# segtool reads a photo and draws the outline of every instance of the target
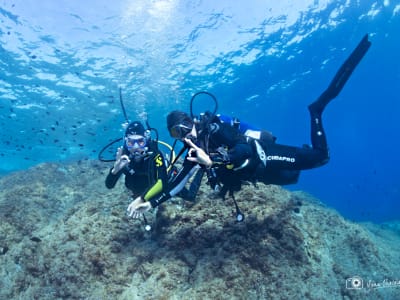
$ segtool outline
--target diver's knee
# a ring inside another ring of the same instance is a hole
[[[322,166],[328,163],[330,159],[329,153],[327,153],[321,160],[318,166]]]

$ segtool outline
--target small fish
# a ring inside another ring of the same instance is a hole
[[[31,237],[30,240],[36,242],[41,242],[41,239],[37,237]]]
[[[4,247],[0,247],[0,253],[1,255],[5,255],[8,251],[9,250],[8,246],[2,246]]]

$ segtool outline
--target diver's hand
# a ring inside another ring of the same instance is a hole
[[[136,209],[136,213],[140,216],[144,213],[150,210],[152,207],[150,203],[151,202],[145,201],[147,202],[144,202],[138,205]]]
[[[119,171],[130,163],[130,160],[128,156],[126,155],[122,155],[123,151],[123,147],[119,147],[116,154],[116,161],[115,161],[113,169],[111,171],[112,174],[116,175]]]
[[[187,160],[198,163],[198,164],[205,165],[209,169],[212,165],[212,161],[209,156],[205,153],[205,151],[197,146],[189,139],[185,138],[184,140],[190,147],[188,154]]]
[[[127,213],[129,217],[136,218],[140,217],[140,214],[136,211],[138,206],[143,203],[144,203],[144,199],[142,197],[138,197],[130,203],[127,209]]]
[[[128,216],[136,219],[141,217],[142,214],[147,211],[151,209],[151,205],[149,202],[145,202],[143,198],[142,197],[138,197],[130,203],[127,209]]]

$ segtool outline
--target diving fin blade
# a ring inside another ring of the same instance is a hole
[[[332,99],[338,95],[349,78],[370,47],[372,43],[368,39],[368,34],[366,34],[341,67],[335,76],[328,88],[332,91]]]
[[[368,39],[368,33],[362,39],[358,45],[351,54],[342,65],[337,72],[335,76],[328,87],[319,97],[316,101],[309,105],[309,109],[312,115],[320,115],[323,111],[328,103],[335,98],[341,91],[355,69],[367,52],[371,45],[371,43]]]

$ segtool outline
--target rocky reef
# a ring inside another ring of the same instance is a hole
[[[344,219],[335,211],[303,192],[290,192],[278,186],[247,185],[235,196],[246,219],[239,224],[235,218],[235,207],[231,199],[222,200],[214,197],[206,185],[201,188],[196,202],[187,202],[178,198],[171,200],[152,213],[147,214],[148,223],[152,224],[152,231],[145,231],[143,220],[130,220],[125,212],[130,199],[121,179],[114,190],[107,190],[103,184],[109,166],[93,161],[80,161],[69,165],[53,164],[42,164],[26,171],[14,173],[0,179],[0,299],[400,299],[400,227],[394,223],[378,225],[353,223]]]

